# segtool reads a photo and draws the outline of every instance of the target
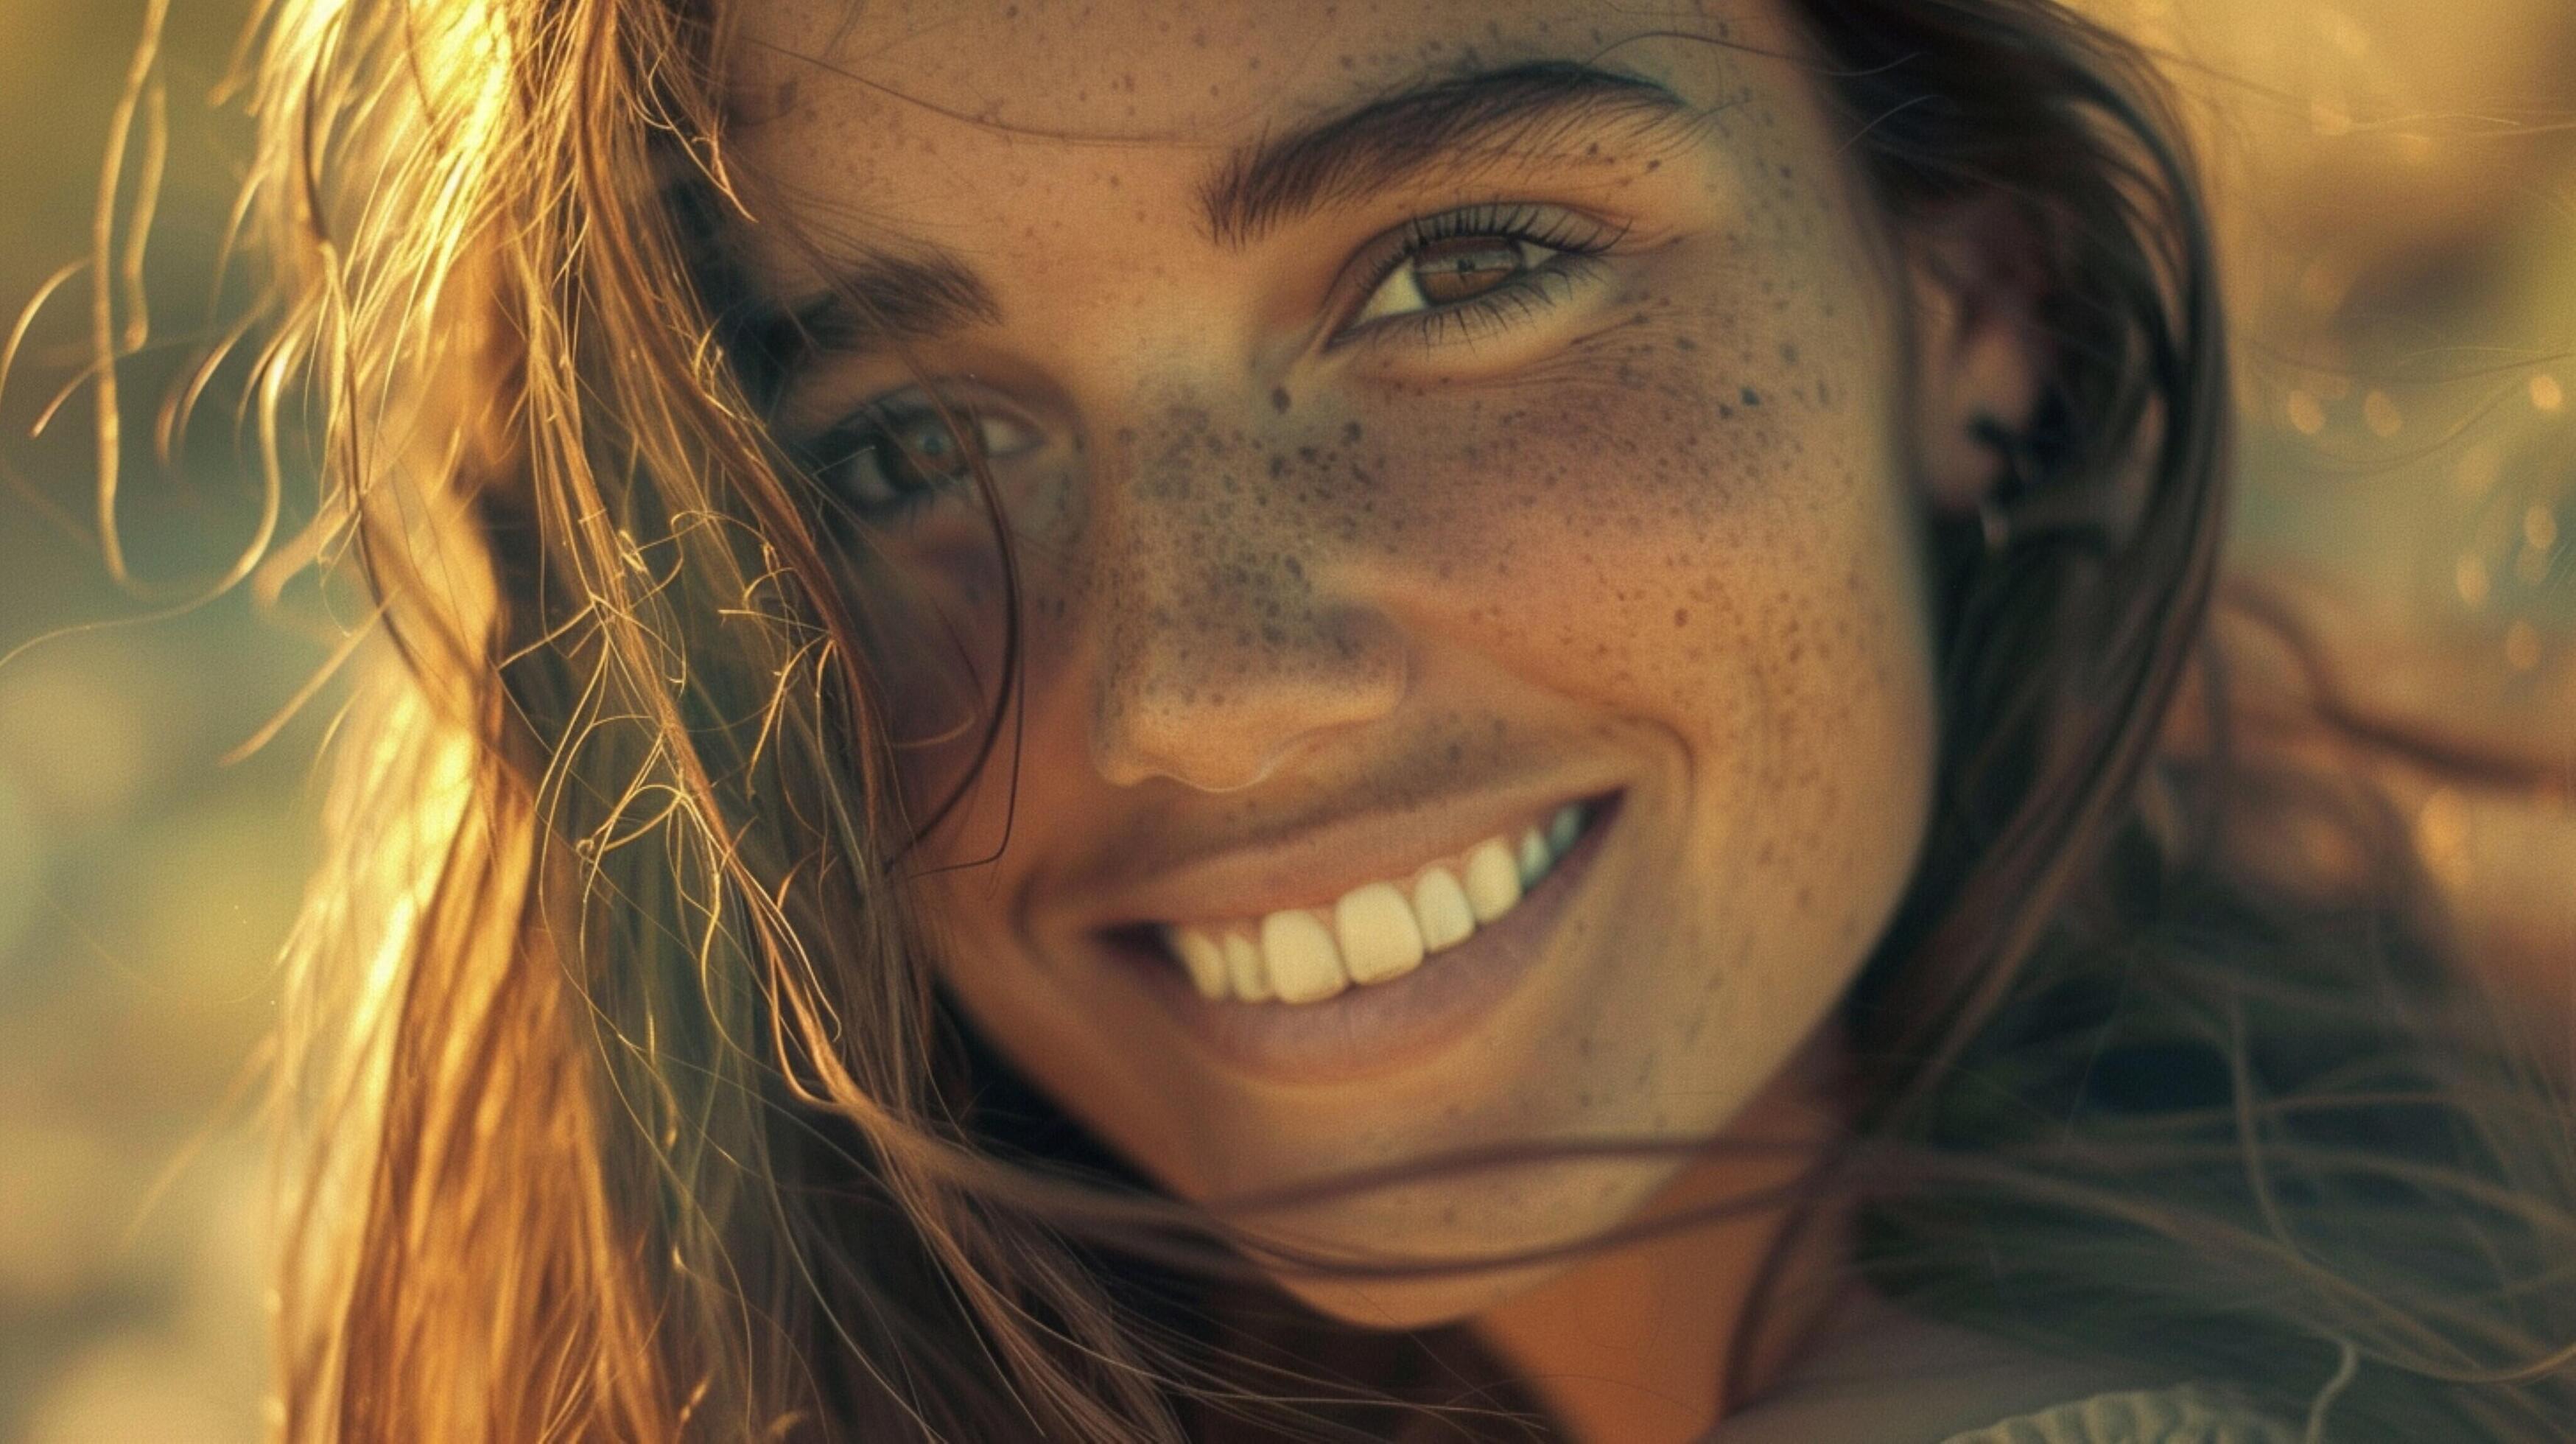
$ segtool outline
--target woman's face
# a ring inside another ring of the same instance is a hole
[[[1066,1109],[1180,1195],[1210,1200],[1462,1148],[1550,1138],[1721,1133],[1812,1038],[1882,930],[1918,856],[1936,753],[1917,442],[1969,403],[1900,344],[1898,276],[1778,0],[1741,0],[1678,18],[1599,0],[1389,0],[1373,4],[741,0],[733,163],[756,221],[737,236],[756,289],[809,338],[786,350],[777,424],[835,491],[857,604],[885,638],[872,661],[923,814],[966,774],[1001,667],[1006,588],[988,511],[928,407],[935,395],[984,449],[1018,559],[1024,690],[989,769],[919,857],[944,981],[975,1025]],[[1676,1162],[1527,1167],[1403,1186],[1273,1217],[1311,1241],[1439,1255],[1565,1241],[1633,1215]],[[1530,1279],[1499,1274],[1400,1288],[1291,1285],[1350,1318],[1397,1325],[1464,1316]]]

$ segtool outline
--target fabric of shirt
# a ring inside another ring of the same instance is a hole
[[[2268,1416],[2258,1414],[2203,1386],[2188,1386],[2098,1394],[2033,1413],[2021,1414],[1984,1428],[1950,1435],[1942,1444],[2301,1444],[2301,1433]]]

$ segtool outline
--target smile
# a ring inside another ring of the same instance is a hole
[[[1354,986],[1374,986],[1400,978],[1509,914],[1581,839],[1594,818],[1591,807],[1570,803],[1513,833],[1495,835],[1455,855],[1429,861],[1405,877],[1370,882],[1350,890],[1329,906],[1279,909],[1257,919],[1166,925],[1159,930],[1163,947],[1182,965],[1200,996],[1209,1000],[1302,1005],[1327,1000]]]
[[[1625,792],[1613,791],[1553,809],[1457,852],[1349,889],[1338,899],[1220,923],[1136,924],[1098,934],[1104,953],[1208,1058],[1234,1073],[1272,1085],[1339,1086],[1425,1066],[1476,1033],[1551,958],[1584,961],[1564,948],[1600,924],[1575,920],[1625,808]]]

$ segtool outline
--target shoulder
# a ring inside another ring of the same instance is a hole
[[[2248,1432],[2261,1424],[2214,1388],[2118,1366],[2039,1355],[1993,1337],[1915,1316],[1857,1294],[1826,1320],[1818,1346],[1764,1398],[1722,1422],[1701,1444],[1809,1444],[1826,1439],[1861,1444],[2299,1444],[2296,1436]]]
[[[1998,1419],[1995,1407],[1969,1414],[1973,1398],[2003,1393],[1991,1380],[1981,1388],[1930,1387],[1785,1400],[1730,1421],[1701,1444],[1806,1444],[1824,1437],[1857,1444],[2303,1444],[2301,1432],[2233,1400],[2222,1390],[2197,1383],[2096,1392]]]
[[[1986,1427],[1950,1435],[1942,1444],[2298,1444],[2299,1434],[2269,1416],[2256,1413],[2215,1390],[2195,1383],[2170,1388],[2131,1390],[2098,1394],[2035,1412],[2017,1415]]]

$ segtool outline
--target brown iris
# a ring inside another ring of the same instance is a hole
[[[1448,304],[1470,299],[1495,289],[1526,269],[1518,241],[1498,236],[1468,236],[1439,241],[1420,248],[1410,262],[1416,284],[1425,300],[1434,304]]]

